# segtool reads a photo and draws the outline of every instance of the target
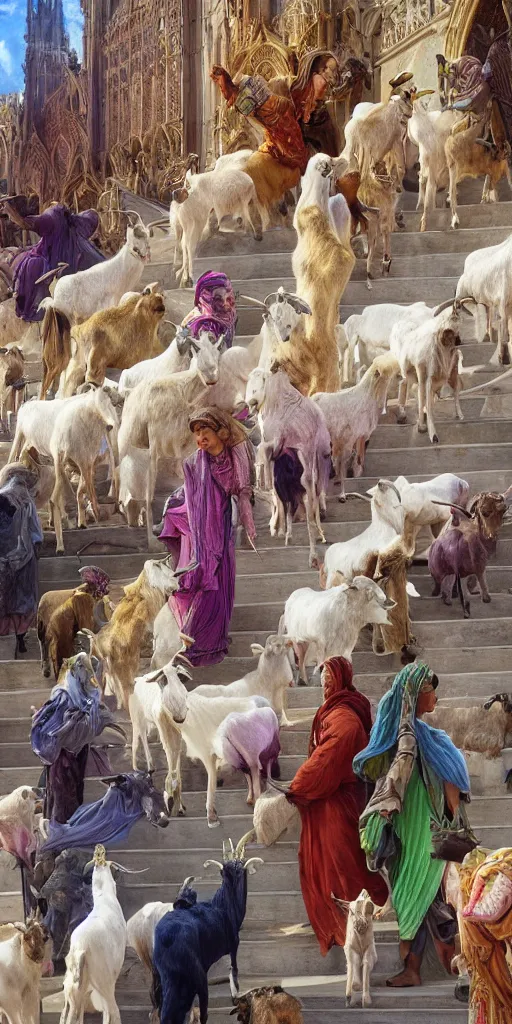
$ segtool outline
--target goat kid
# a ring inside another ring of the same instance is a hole
[[[342,913],[347,915],[347,930],[344,948],[347,969],[346,992],[346,1005],[352,1007],[358,1003],[355,993],[361,992],[362,1008],[370,1007],[372,1003],[370,991],[370,978],[378,958],[374,937],[373,918],[375,907],[367,892],[363,891],[356,900],[351,902],[339,899],[332,893],[331,897]]]

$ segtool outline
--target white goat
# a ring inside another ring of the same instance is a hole
[[[134,766],[136,765],[137,745],[142,742],[148,768],[153,765],[147,737],[150,727],[156,724],[169,766],[164,789],[169,800],[170,796],[182,814],[185,810],[181,798],[181,740],[185,741],[187,756],[192,759],[201,761],[208,775],[206,807],[208,827],[216,827],[219,823],[215,805],[218,766],[226,763],[222,744],[223,736],[218,730],[229,714],[253,711],[258,707],[268,709],[268,702],[262,697],[241,698],[220,696],[209,699],[193,691],[188,693],[179,678],[191,678],[183,667],[171,665],[136,680],[133,696],[130,700],[130,711],[134,733],[132,752]]]
[[[342,912],[347,914],[347,923],[346,938],[344,948],[347,969],[346,992],[346,1005],[352,1007],[356,1005],[357,999],[353,993],[361,991],[362,1008],[366,1008],[372,1005],[370,990],[370,978],[378,958],[374,937],[373,918],[375,907],[366,890],[360,893],[357,899],[351,902],[339,899],[332,893],[331,897]]]
[[[342,656],[350,660],[360,632],[364,625],[372,623],[389,625],[388,613],[395,605],[375,582],[363,576],[356,576],[350,584],[342,584],[320,592],[307,588],[301,588],[293,592],[287,600],[279,629],[280,634],[284,632],[291,638],[298,659],[299,677],[306,682],[305,666],[310,646],[314,648],[313,657],[315,666],[321,665],[328,657]]]
[[[349,170],[354,169],[354,162],[358,166],[362,179],[368,178],[372,168],[385,159],[389,171],[401,185],[405,172],[405,157],[404,144],[408,120],[413,113],[413,101],[410,91],[402,90],[400,94],[392,96],[386,101],[378,104],[363,117],[356,118],[350,133],[350,150]]]
[[[99,522],[100,517],[94,477],[96,463],[101,454],[102,443],[106,443],[109,457],[111,477],[115,493],[116,469],[118,460],[117,437],[117,414],[110,398],[109,389],[100,388],[86,394],[84,401],[74,403],[65,401],[55,421],[49,447],[55,470],[55,486],[50,500],[56,536],[56,554],[64,551],[62,527],[62,518],[65,513],[65,494],[67,489],[65,475],[66,465],[70,464],[78,469],[80,476],[76,497],[78,509],[78,528],[86,528],[86,509],[89,501],[95,521]]]
[[[28,869],[31,865],[31,855],[36,849],[36,815],[40,807],[41,798],[38,791],[28,786],[19,786],[11,793],[0,799],[0,848],[13,855],[26,864]]]
[[[161,355],[137,363],[132,367],[122,371],[119,381],[119,393],[125,398],[135,386],[144,380],[153,380],[186,370],[189,368],[194,349],[198,349],[188,327],[180,326],[177,330],[175,337],[169,346]]]
[[[287,689],[293,685],[293,673],[290,657],[291,640],[278,635],[272,635],[266,638],[265,646],[258,644],[251,644],[252,655],[259,656],[257,668],[248,673],[243,677],[228,684],[204,684],[195,688],[193,692],[205,697],[246,697],[258,695],[266,698],[278,716],[280,725],[286,726],[291,724],[286,717],[286,699]]]
[[[512,233],[503,243],[473,251],[466,258],[463,272],[457,284],[456,295],[457,302],[475,306],[475,333],[477,341],[484,341],[487,335],[492,338],[492,330],[493,314],[499,314],[497,358],[500,364],[510,363],[509,342],[512,326]]]
[[[95,1011],[103,1014],[103,1024],[121,1024],[121,1018],[115,996],[115,986],[123,965],[126,947],[126,922],[116,894],[116,885],[111,872],[111,866],[114,862],[107,861],[104,847],[98,845],[95,850],[92,880],[93,909],[84,921],[76,927],[71,936],[69,953],[66,957],[66,970],[63,987],[64,993],[64,1006],[59,1024],[73,1024],[82,1021],[89,1000]]]
[[[137,955],[150,974],[152,974],[152,959],[154,944],[154,937],[156,926],[165,914],[174,910],[174,904],[155,901],[144,905],[126,922],[127,936],[127,946],[134,949]]]
[[[448,188],[449,174],[445,151],[445,144],[456,121],[460,119],[460,114],[455,111],[427,110],[421,102],[415,103],[413,113],[408,123],[408,137],[418,146],[420,167],[419,174],[419,192],[417,210],[423,210],[419,231],[426,231],[428,216],[436,206],[436,194],[439,189]]]
[[[469,496],[469,484],[464,480],[451,473],[445,473],[426,481],[409,483],[403,475],[399,477],[392,483],[400,494],[404,515],[403,539],[408,553],[414,554],[416,541],[419,533],[425,527],[427,531],[426,544],[434,540],[432,527],[440,527],[450,520],[451,516],[449,505],[453,503],[460,506],[466,507]],[[368,494],[375,495],[378,487],[369,489]],[[435,504],[444,501],[446,505]]]
[[[22,923],[0,925],[0,1021],[7,1019],[8,1024],[40,1024],[40,982],[45,962],[45,946],[48,940],[48,934],[45,927],[31,919],[26,925]]]
[[[108,260],[95,265],[87,269],[61,278],[57,281],[52,299],[46,299],[40,304],[45,310],[54,309],[64,314],[72,324],[83,322],[97,311],[118,305],[126,291],[136,291],[142,276],[145,265],[150,260],[149,231],[137,215],[133,215],[137,220],[128,223],[125,243],[119,251]]]
[[[374,489],[371,501],[371,524],[356,536],[344,542],[340,542],[330,545],[325,553],[324,570],[326,577],[326,587],[331,588],[334,584],[337,575],[341,572],[346,582],[350,582],[355,576],[366,573],[368,559],[388,547],[404,530],[405,515],[400,495],[395,485],[386,480],[381,480]]]
[[[409,319],[417,317],[419,322],[434,311],[421,301],[407,306],[391,303],[383,303],[365,307],[361,314],[353,314],[346,320],[344,325],[348,343],[348,347],[343,366],[343,378],[346,383],[355,383],[354,374],[354,364],[358,364],[359,372],[366,370],[375,358],[389,351],[389,344],[391,328],[402,319]]]
[[[453,311],[446,309],[446,303],[434,310],[434,314],[418,324],[417,319],[401,320],[392,328],[390,339],[390,350],[400,364],[401,381],[399,386],[397,423],[407,422],[405,408],[409,383],[418,383],[418,433],[428,432],[431,443],[439,443],[433,418],[433,401],[444,385],[449,384],[453,391],[456,417],[463,420],[459,394],[462,384],[460,372],[462,354],[459,350],[461,339],[457,329],[457,322]]]
[[[141,501],[141,495],[132,491],[138,480],[145,479],[146,520],[149,549],[154,550],[152,503],[154,495],[158,462],[159,458],[173,458],[180,467],[184,458],[194,450],[194,440],[189,428],[189,417],[193,407],[218,380],[220,352],[224,337],[217,340],[206,332],[192,342],[194,353],[189,369],[157,380],[142,380],[129,395],[125,403],[119,435],[120,475],[120,495],[124,508],[131,501]],[[122,469],[126,455],[130,459]]]
[[[176,234],[175,267],[181,288],[192,287],[193,261],[198,244],[207,225],[211,233],[212,223],[209,219],[212,210],[215,215],[218,227],[225,216],[241,216],[246,230],[251,230],[257,240],[261,240],[261,219],[259,215],[256,191],[252,180],[243,170],[227,168],[195,175],[188,197],[181,196],[182,202],[173,201],[171,208],[171,216],[174,220]],[[179,253],[181,249],[182,265],[178,268]]]
[[[345,501],[345,480],[349,463],[355,449],[356,457],[353,471],[355,477],[359,476],[363,473],[366,444],[377,426],[379,418],[386,404],[388,390],[392,381],[399,374],[399,366],[395,358],[388,353],[375,359],[358,384],[350,388],[334,393],[321,392],[314,395],[312,399],[322,412],[330,435],[332,447],[332,457],[335,469],[340,478],[340,501]]]

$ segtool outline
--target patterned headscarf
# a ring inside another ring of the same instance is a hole
[[[224,333],[227,347],[231,346],[234,337],[237,318],[235,297],[231,282],[225,273],[220,272],[206,271],[197,281],[194,300],[196,305],[193,311],[184,319],[183,324],[189,327],[193,336],[197,337],[200,330],[213,332],[217,339]],[[224,288],[227,294],[223,302],[212,293],[218,288]]]
[[[189,420],[189,427],[192,432],[195,426],[199,423],[203,424],[214,431],[228,448],[232,448],[241,443],[248,440],[248,434],[244,427],[228,413],[214,406],[197,410]]]
[[[353,766],[356,774],[364,778],[370,778],[375,781],[375,770],[382,762],[382,756],[388,752],[393,752],[398,740],[399,729],[406,716],[409,720],[422,760],[430,770],[445,782],[454,783],[462,793],[470,793],[470,780],[464,756],[444,731],[434,728],[416,717],[416,708],[419,695],[424,687],[432,687],[434,672],[428,665],[418,661],[406,666],[396,675],[392,688],[384,695],[379,704],[376,719],[372,729],[369,744],[354,760]]]
[[[110,576],[99,567],[89,565],[83,567],[78,571],[83,583],[94,589],[95,594],[99,597],[105,596],[109,592]]]

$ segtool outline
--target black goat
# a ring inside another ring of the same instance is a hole
[[[229,955],[231,959],[230,984],[232,996],[238,995],[238,979],[237,954],[239,943],[239,933],[245,916],[247,897],[247,868],[256,861],[262,863],[261,858],[244,859],[245,844],[253,832],[242,838],[234,851],[232,843],[224,845],[224,864],[209,859],[204,866],[215,863],[221,870],[222,884],[210,901],[202,901],[190,906],[175,906],[173,911],[166,914],[157,925],[154,938],[152,1000],[159,1013],[160,1024],[184,1024],[197,995],[199,999],[200,1023],[206,1024],[208,1013],[208,972],[211,966],[224,956]]]

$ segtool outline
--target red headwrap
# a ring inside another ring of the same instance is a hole
[[[353,675],[352,664],[346,659],[342,657],[332,657],[323,664],[322,670],[328,669],[336,690],[323,703],[316,714],[313,723],[310,737],[309,756],[319,743],[324,722],[329,713],[335,709],[345,707],[357,713],[369,737],[372,726],[371,706],[368,698],[354,688],[352,683]]]

